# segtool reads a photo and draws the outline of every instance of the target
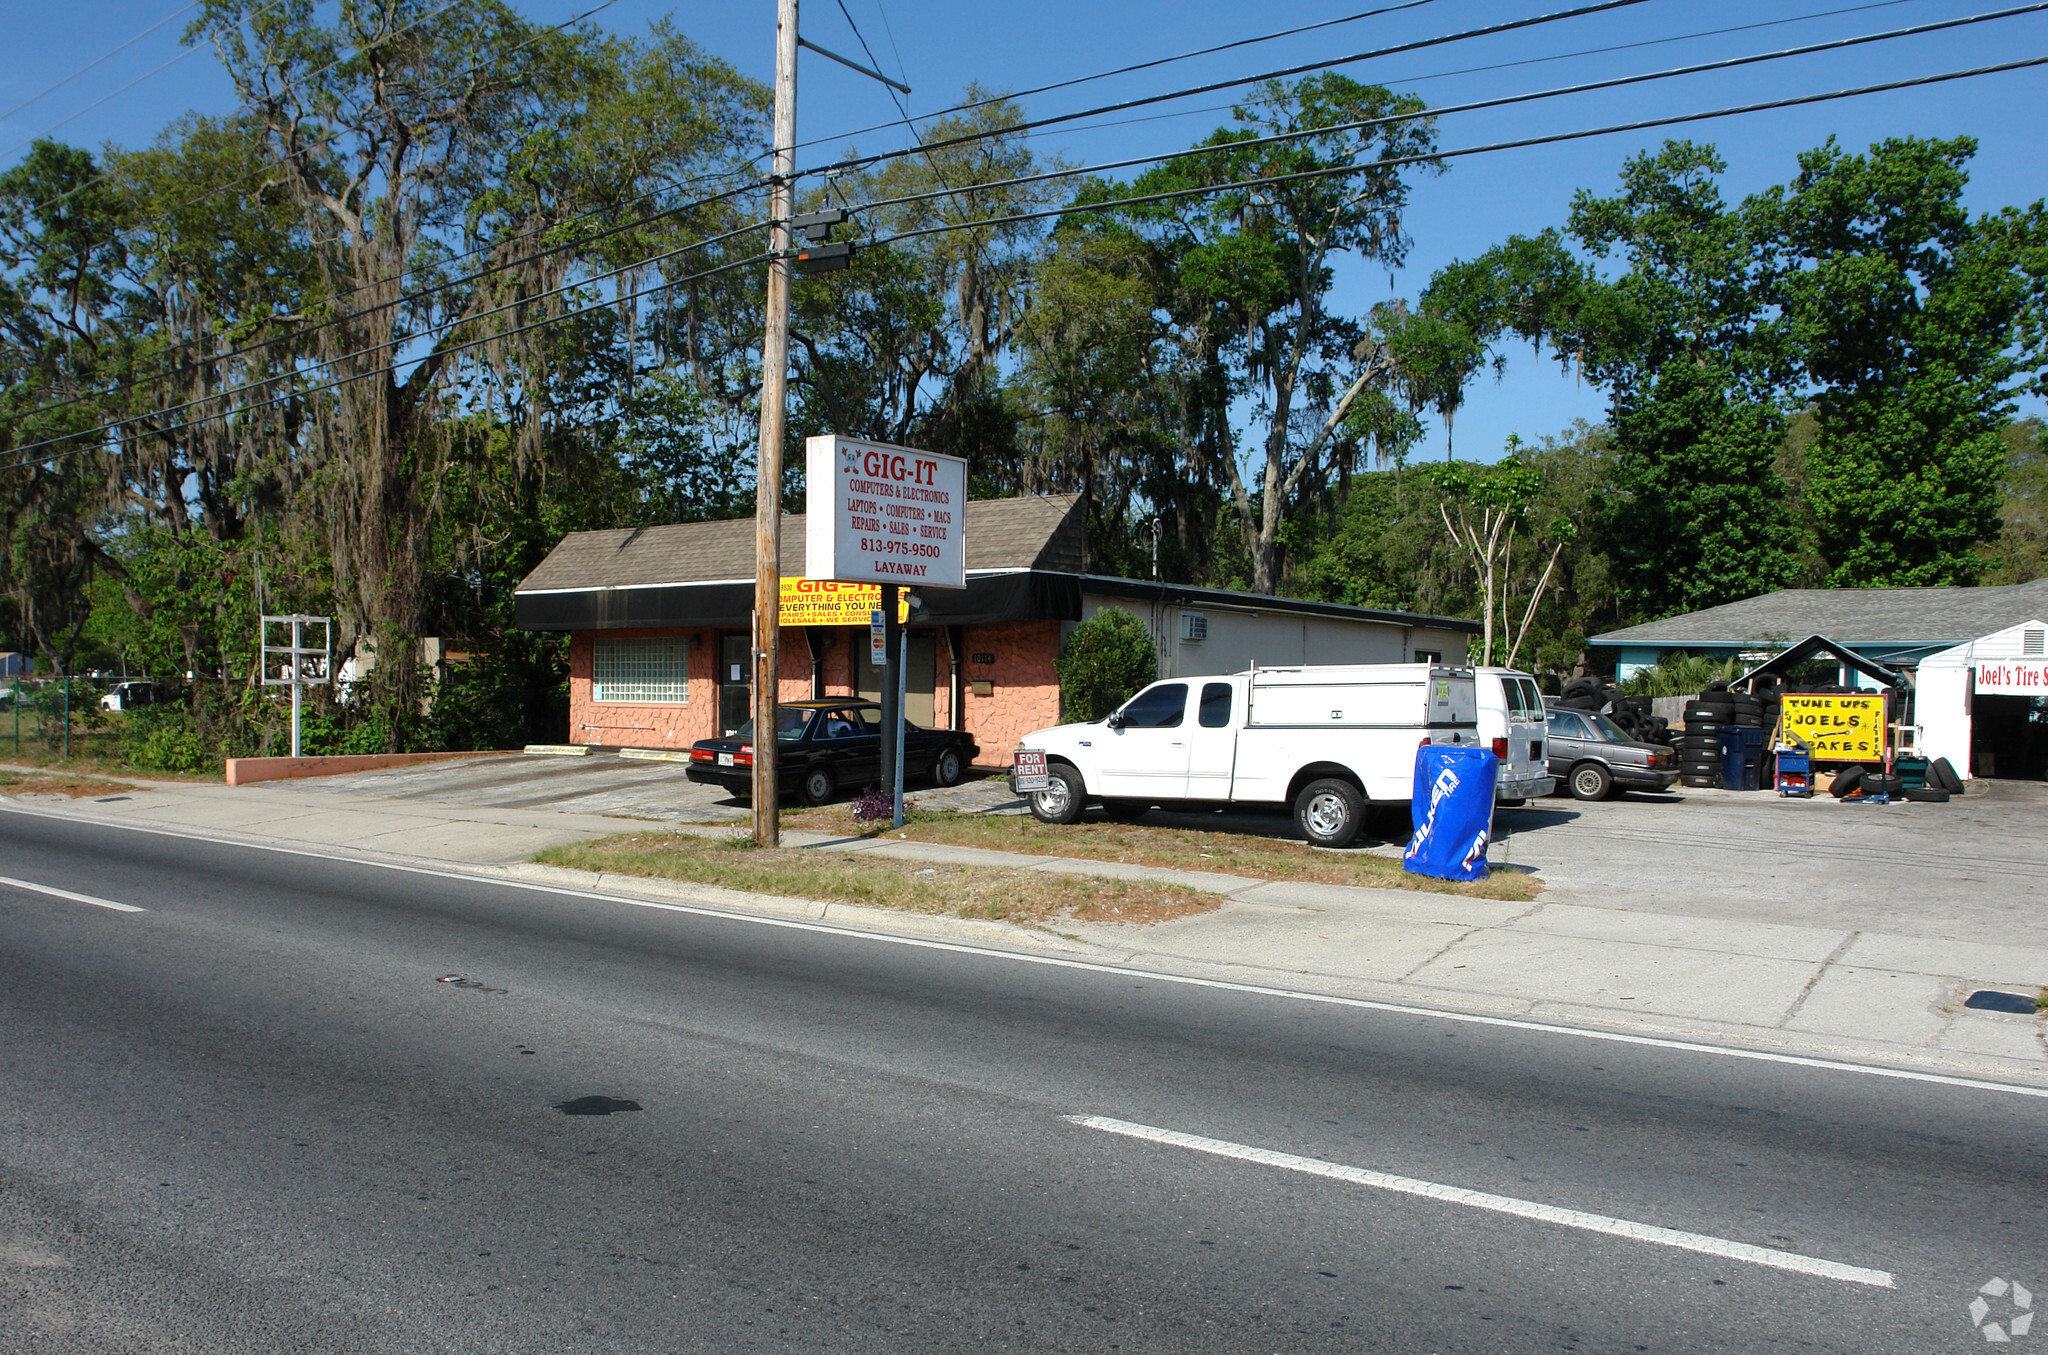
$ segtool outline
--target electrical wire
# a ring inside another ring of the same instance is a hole
[[[2047,55],[1976,67],[1747,104],[1514,139],[1375,161],[1373,168],[1393,167],[1548,145],[1910,89],[2048,65]],[[1310,181],[1356,173],[1359,166],[1339,166],[1284,175],[1267,176],[1057,208],[900,231],[870,243],[872,247],[954,231],[1092,213],[1249,189]],[[695,280],[761,262],[765,255],[735,260],[571,312],[448,346],[442,353],[457,352],[614,307]],[[21,453],[114,431],[202,403],[197,401],[10,449]],[[301,398],[386,374],[382,368],[291,392],[239,411],[244,414],[290,399]],[[44,457],[27,456],[0,465],[0,472],[102,450],[88,445]],[[481,314],[452,323],[448,329],[485,317]],[[243,388],[254,389],[283,377]]]
[[[0,153],[0,162],[10,158],[18,151],[47,136],[54,131],[143,83],[169,67],[195,54],[200,48],[189,46],[178,54],[98,99],[51,124],[41,132],[22,141]],[[284,0],[273,0],[259,14],[276,7]]]
[[[1306,139],[1598,91],[1834,51],[2044,11],[2048,11],[2048,0],[2035,0],[2027,5],[1784,49],[1522,93],[1422,109],[1411,112],[1168,152],[972,185],[973,190],[991,190],[1096,174],[1104,171],[1226,153]],[[854,210],[901,205],[952,195],[952,189],[899,196],[857,205]]]
[[[12,108],[0,113],[0,122],[9,119],[138,42],[187,12],[198,7],[198,0],[194,0],[136,34],[119,45],[75,70]]]
[[[1322,60],[1295,65],[1244,77],[1237,77],[1160,94],[1144,96],[1075,112],[1027,120],[993,133],[974,133],[922,143],[915,149],[856,156],[797,172],[799,177],[845,172],[998,135],[1006,135],[1203,94],[1352,64],[1381,57],[1539,26],[1643,4],[1649,0],[1599,0],[1571,8]]]

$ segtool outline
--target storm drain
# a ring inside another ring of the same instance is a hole
[[[2023,995],[1994,990],[1979,990],[1968,997],[1964,1004],[1966,1008],[2032,1016],[2036,1011],[2036,1004],[2033,998]]]

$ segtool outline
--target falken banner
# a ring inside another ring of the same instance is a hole
[[[965,588],[964,526],[968,470],[964,459],[837,435],[820,435],[807,439],[807,576],[811,579],[949,589]]]

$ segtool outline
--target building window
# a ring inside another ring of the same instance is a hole
[[[1417,649],[1415,653],[1415,662],[1420,663],[1439,664],[1443,662],[1442,651],[1426,650]]]
[[[594,701],[655,704],[688,704],[688,640],[681,638],[611,638],[602,636],[595,639],[592,692]]]

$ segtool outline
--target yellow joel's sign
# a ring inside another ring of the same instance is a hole
[[[778,616],[780,626],[864,626],[870,623],[871,613],[881,607],[881,585],[861,584],[783,577],[780,581]],[[898,623],[908,619],[909,604],[898,594]]]
[[[1886,697],[1879,695],[1810,695],[1786,694],[1782,702],[1783,734],[1806,745],[1815,761],[1878,761],[1884,754]]]

